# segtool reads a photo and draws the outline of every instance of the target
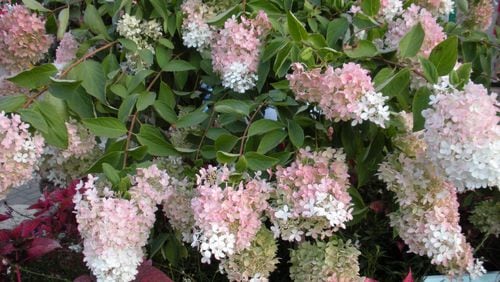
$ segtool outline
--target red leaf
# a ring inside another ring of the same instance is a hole
[[[378,280],[371,278],[365,278],[364,282],[378,282]]]
[[[9,214],[0,214],[0,222],[4,221],[11,218],[13,217]]]
[[[384,211],[384,205],[383,201],[378,200],[370,203],[369,208],[373,210],[376,213],[380,213]]]
[[[404,279],[403,282],[414,282],[414,280],[412,274],[411,267],[408,274]]]
[[[168,276],[158,269],[150,265],[148,265],[148,262],[144,262],[138,269],[138,273],[136,277],[135,282],[174,282]]]
[[[28,255],[28,259],[42,256],[56,249],[61,247],[59,243],[55,240],[47,238],[35,238],[32,242],[30,246],[27,250]]]
[[[16,249],[13,244],[14,243],[7,243],[7,244],[2,246],[0,249],[0,255],[4,256],[7,255],[8,255],[16,251]]]

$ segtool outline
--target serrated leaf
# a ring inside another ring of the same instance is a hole
[[[306,30],[302,24],[291,12],[292,11],[288,11],[287,16],[287,21],[288,31],[291,36],[293,40],[298,41],[305,40],[308,38],[308,34]]]
[[[271,150],[275,148],[286,138],[287,134],[287,132],[283,130],[275,130],[265,134],[262,138],[257,149],[258,154],[259,153],[264,154]]]
[[[270,131],[278,129],[281,129],[285,126],[281,123],[276,121],[265,119],[261,119],[252,123],[249,128],[247,136],[249,137],[266,133]]]
[[[0,97],[0,112],[2,111],[9,112],[13,112],[23,106],[23,105],[26,101],[26,96],[24,95],[18,95],[14,96],[8,96]]]
[[[117,138],[126,134],[128,131],[124,124],[116,118],[110,117],[99,117],[97,118],[93,118],[83,119],[83,123],[86,127],[90,129],[91,132],[97,136],[112,138]]]
[[[183,128],[193,126],[199,124],[208,118],[208,114],[199,110],[196,110],[185,115],[178,119],[178,120],[175,125],[178,128]]]
[[[215,104],[214,110],[217,112],[231,114],[235,114],[239,115],[248,116],[250,111],[250,106],[247,102],[239,100],[231,99],[226,99],[220,101]]]
[[[411,28],[409,32],[405,34],[399,43],[399,53],[402,58],[406,58],[413,57],[418,53],[422,45],[424,39],[425,33],[420,22]]]
[[[436,67],[439,76],[443,76],[448,74],[454,67],[456,63],[458,55],[458,39],[456,36],[452,36],[438,44],[431,52],[429,59]]]
[[[58,39],[62,39],[67,28],[69,23],[69,7],[60,11],[58,17],[58,24],[57,37]]]
[[[413,121],[414,119],[413,126],[413,131],[415,132],[423,129],[424,128],[425,120],[421,113],[423,110],[429,107],[430,97],[431,93],[429,89],[423,87],[419,89],[418,89],[414,97],[413,102]]]
[[[178,156],[179,154],[170,143],[167,142],[164,136],[159,129],[151,125],[143,124],[140,129],[140,133],[136,135],[138,140],[141,145],[147,146],[149,154],[155,156]]]
[[[162,65],[162,70],[166,72],[176,72],[185,71],[194,70],[197,68],[188,62],[183,60],[173,60],[171,61],[170,61],[163,66]]]
[[[58,72],[56,67],[52,64],[43,64],[45,65],[36,66],[26,71],[20,73],[15,76],[7,79],[12,82],[13,82],[17,85],[25,88],[34,89],[47,84],[50,82],[50,78]]]
[[[267,169],[273,166],[279,162],[279,160],[275,158],[267,156],[254,152],[247,152],[245,155],[248,164],[248,168],[255,171],[262,171]]]
[[[365,40],[360,40],[357,45],[354,49],[350,49],[344,50],[347,56],[354,59],[366,57],[372,57],[378,54],[377,48],[376,47],[371,41]]]
[[[304,132],[302,128],[296,121],[292,120],[288,120],[288,133],[290,140],[295,147],[299,148],[303,145],[304,141]]]

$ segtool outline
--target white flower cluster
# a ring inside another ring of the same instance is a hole
[[[89,268],[92,269],[92,273],[96,276],[98,282],[134,281],[137,271],[137,266],[142,262],[143,252],[138,250],[137,248],[115,248],[111,249],[107,249],[98,255],[90,257],[86,256],[85,260]],[[92,243],[84,241],[84,245],[90,245]]]
[[[198,24],[198,22],[190,22],[183,26],[183,30],[182,35],[184,45],[190,48],[196,48],[200,52],[208,48],[213,32],[207,24]]]
[[[383,95],[379,92],[372,91],[365,93],[360,99],[358,105],[357,114],[356,112],[357,119],[352,120],[352,125],[360,124],[363,120],[370,121],[384,128],[385,128],[385,122],[389,120],[389,114],[390,116],[389,107],[385,103],[389,97]]]
[[[256,81],[258,80],[258,76],[254,73],[249,71],[248,66],[240,62],[233,62],[228,68],[228,70],[222,74],[222,85],[227,88],[233,89],[236,92],[241,93],[245,93],[245,91],[251,89],[256,85]]]
[[[383,5],[381,10],[384,17],[387,21],[391,21],[395,18],[394,17],[402,13],[403,9],[403,5],[402,1],[398,0],[385,0],[387,1],[383,1],[385,5]]]
[[[235,248],[236,240],[235,236],[223,228],[217,226],[213,226],[212,231],[209,235],[207,232],[195,232],[193,236],[193,241],[191,244],[192,247],[199,248],[200,252],[203,256],[201,262],[204,263],[210,263],[212,255],[218,260],[221,260],[235,253]]]
[[[428,147],[427,156],[457,186],[458,192],[467,189],[496,186],[500,184],[500,129],[498,113],[498,102],[495,94],[489,95],[484,87],[480,85],[470,83],[465,86],[463,91],[442,85],[435,88],[436,95],[431,96],[430,108],[421,113],[426,118],[424,138]]]

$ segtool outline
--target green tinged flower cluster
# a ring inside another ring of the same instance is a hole
[[[227,272],[227,276],[230,281],[247,281],[253,278],[263,278],[268,277],[274,270],[278,262],[278,258],[276,258],[277,247],[276,242],[271,231],[264,227],[258,231],[258,232],[250,247],[229,257],[229,259],[222,262],[222,266],[225,272]]]
[[[309,281],[313,282],[328,281],[356,281],[360,279],[359,272],[358,256],[360,255],[360,251],[349,241],[344,242],[341,239],[333,238],[328,242],[318,242],[314,243],[306,242],[302,243],[297,249],[291,251],[291,259],[290,276],[295,281]]]
[[[492,200],[486,200],[477,205],[473,211],[469,219],[473,225],[483,233],[488,234],[492,234],[498,237],[500,233],[500,202],[496,202]]]

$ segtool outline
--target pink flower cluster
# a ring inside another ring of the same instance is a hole
[[[96,136],[90,132],[88,128],[84,127],[82,124],[77,122],[76,120],[70,119],[69,122],[65,122],[66,126],[68,135],[68,147],[61,152],[62,156],[67,159],[67,158],[74,157],[79,159],[83,159],[86,155],[91,153],[97,145]]]
[[[74,197],[76,216],[79,231],[84,243],[84,260],[93,273],[97,277],[97,281],[132,281],[137,273],[137,268],[143,260],[144,255],[143,248],[146,244],[151,229],[155,221],[156,204],[168,198],[171,189],[168,175],[154,165],[148,168],[137,170],[137,176],[133,178],[135,184],[130,190],[131,199],[129,200],[117,197],[117,195],[107,187],[101,189],[93,176],[89,175],[87,181],[81,181],[77,188],[78,192]]]
[[[425,57],[428,57],[434,47],[446,38],[446,34],[444,33],[443,29],[437,22],[435,18],[429,11],[413,4],[404,11],[401,18],[389,22],[388,30],[385,41],[389,48],[397,48],[401,39],[410,31],[410,29],[419,23],[422,25],[425,35],[423,43],[419,52],[419,54]]]
[[[23,184],[32,178],[34,172],[37,168],[37,163],[43,151],[44,141],[42,137],[38,135],[33,135],[28,132],[29,125],[21,121],[20,116],[15,114],[8,116],[2,111],[0,114],[0,199],[4,199],[9,189]]]
[[[4,53],[0,57],[0,68],[4,68],[12,74],[23,70],[38,62],[48,50],[52,42],[51,37],[45,33],[45,22],[35,15],[30,13],[28,9],[23,6],[17,5],[5,5],[0,10],[0,49]]]
[[[28,92],[28,90],[20,87],[13,83],[9,81],[4,79],[0,76],[0,97],[4,96],[8,96],[24,94]]]
[[[185,16],[182,26],[182,35],[183,41],[185,46],[192,48],[196,48],[199,52],[206,50],[209,46],[213,35],[213,31],[211,27],[206,23],[206,18],[209,13],[208,7],[200,0],[186,0],[182,5],[182,11]]]
[[[247,19],[242,16],[239,23],[234,16],[226,21],[223,29],[216,34],[212,47],[212,52],[213,68],[215,72],[220,74],[222,79],[222,85],[239,93],[243,93],[255,86],[255,84],[258,78],[256,73],[258,68],[260,48],[262,44],[262,40],[270,29],[271,25],[265,13],[260,11],[255,19]]]
[[[430,162],[426,159],[425,146],[421,141],[420,132],[397,138],[403,148],[412,148],[413,151],[396,152],[388,156],[385,162],[379,166],[379,178],[387,184],[387,189],[396,193],[396,200],[399,205],[399,210],[390,215],[391,225],[398,231],[400,236],[409,247],[410,252],[428,256],[433,264],[437,265],[440,270],[452,276],[461,275],[466,272],[475,277],[482,275],[484,269],[481,261],[473,259],[473,251],[461,231],[459,220],[457,194],[456,189],[452,183],[445,180]]]
[[[351,198],[347,191],[349,186],[347,168],[344,151],[330,148],[317,152],[311,152],[309,148],[300,150],[295,161],[288,168],[278,167],[276,174],[277,187],[269,213],[273,225],[272,229],[276,237],[280,235],[285,240],[294,241],[301,241],[305,235],[315,238],[322,238],[329,237],[340,228],[345,228],[345,223],[352,219],[352,209]]]
[[[292,90],[300,100],[318,104],[327,119],[337,121],[343,121],[352,120],[353,125],[360,123],[364,120],[368,120],[382,127],[389,118],[389,108],[384,103],[388,98],[375,91],[374,86],[367,70],[363,69],[360,65],[353,63],[344,64],[341,68],[334,69],[330,66],[322,73],[320,68],[313,69],[309,71],[305,71],[303,65],[299,63],[292,64],[293,73],[286,76]]]
[[[427,154],[430,159],[457,187],[461,191],[467,188],[472,189],[476,188],[500,185],[500,118],[498,114],[499,104],[496,93],[489,95],[487,91],[483,86],[469,82],[462,91],[450,87],[446,89],[437,89],[435,95],[431,96],[430,108],[421,112],[426,119],[424,138],[428,146]]]
[[[271,187],[265,180],[261,180],[258,176],[252,179],[244,180],[233,183],[230,179],[232,171],[225,166],[218,168],[210,166],[206,168],[201,168],[197,177],[197,187],[191,203],[195,221],[195,230],[192,246],[199,248],[203,256],[202,262],[210,262],[212,255],[219,260],[224,259],[249,247],[251,243],[261,226],[264,212],[268,207],[268,200]]]
[[[453,12],[454,5],[454,1],[452,0],[417,0],[416,3],[420,6],[425,8],[429,11],[436,15],[440,15],[447,16],[452,12]]]
[[[495,6],[492,0],[481,0],[474,3],[470,9],[468,20],[477,28],[481,30],[486,31],[491,27],[494,16],[495,10]]]
[[[56,55],[55,66],[60,70],[61,70],[72,61],[76,58],[76,54],[79,45],[71,33],[67,32],[64,35],[56,51]]]

